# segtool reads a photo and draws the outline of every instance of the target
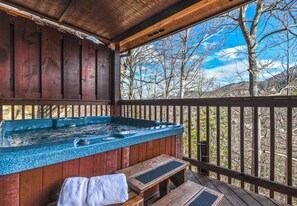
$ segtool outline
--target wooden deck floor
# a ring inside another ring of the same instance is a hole
[[[281,205],[283,206],[288,204],[283,204],[269,198],[240,188],[220,181],[215,179],[213,179],[203,175],[190,172],[189,173],[189,180],[190,180],[204,186],[224,194],[226,196],[221,204],[221,206],[233,206],[231,205],[238,206],[244,205],[259,206],[276,206]]]

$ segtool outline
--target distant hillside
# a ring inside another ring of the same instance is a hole
[[[284,71],[263,81],[259,81],[259,91],[260,95],[266,96],[273,95],[287,95],[287,91],[288,90],[284,89],[287,85],[287,71]],[[249,83],[247,82],[238,82],[240,83],[235,83],[224,86],[217,89],[213,91],[207,92],[201,97],[228,97],[245,96],[249,96]],[[289,73],[290,90],[290,94],[294,94],[295,96],[297,89],[297,66],[290,68]],[[185,95],[190,98],[193,98],[198,97],[197,96],[193,90]]]

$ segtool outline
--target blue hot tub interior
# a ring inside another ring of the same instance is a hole
[[[170,123],[120,117],[108,116],[104,117],[63,118],[55,119],[44,119],[24,120],[2,121],[0,125],[0,175],[4,175],[53,164],[83,157],[146,142],[174,135],[179,135],[183,133],[183,126]]]
[[[60,142],[71,141],[75,144],[82,145],[99,142],[97,140],[113,140],[116,138],[123,138],[140,132],[144,130],[173,126],[174,124],[135,119],[118,117],[81,117],[77,118],[67,118],[49,119],[25,120],[3,121],[1,126],[2,130],[1,142],[0,147],[16,147],[34,145],[38,145],[51,144]]]

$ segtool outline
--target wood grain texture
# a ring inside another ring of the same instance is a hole
[[[42,67],[42,97],[50,99],[62,99],[62,83],[61,52],[61,42],[62,34],[56,30],[50,27],[44,26],[41,31],[41,35],[42,39],[41,41]]]
[[[63,61],[64,75],[63,73],[64,79],[64,98],[69,99],[80,99],[80,46],[80,40],[74,36],[66,33],[63,39],[64,46],[63,47],[63,57],[64,57]]]
[[[62,176],[63,180],[69,177],[74,177],[79,175],[79,159],[73,159],[75,160],[71,160],[66,162],[61,163],[63,164],[63,172]]]
[[[38,206],[42,205],[42,168],[39,168],[35,169],[23,172],[20,173],[20,206]]]
[[[6,205],[10,206],[11,205],[15,206],[19,206],[19,186],[20,188],[19,181],[19,173],[17,173],[13,174],[4,176],[0,176],[0,205]]]
[[[106,152],[106,174],[109,174],[116,171],[118,168],[118,161],[121,161],[119,160],[118,159],[118,150],[114,150]]]
[[[82,99],[95,100],[96,98],[96,45],[93,43],[87,40],[82,40]]]
[[[11,58],[11,43],[10,39],[12,34],[10,32],[10,21],[9,16],[5,14],[2,12],[0,12],[0,29],[1,33],[0,38],[0,71],[1,75],[0,88],[0,98],[8,97],[12,97],[12,91],[13,87],[11,78],[12,72],[11,64],[13,60]]]
[[[90,177],[94,176],[94,157],[93,155],[91,156],[84,157],[79,159],[79,176],[84,177]]]
[[[97,53],[98,57],[97,64],[97,75],[98,79],[97,84],[97,93],[98,91],[97,98],[99,98],[101,100],[107,100],[111,99],[111,92],[110,88],[111,86],[111,82],[110,61],[110,49],[102,45],[98,45]]]
[[[89,156],[64,162],[10,175],[0,176],[0,205],[19,205],[42,206],[57,199],[57,193],[60,189],[63,182],[66,178],[71,177],[83,176],[86,177],[97,176],[114,173],[116,171],[120,169],[126,168],[130,165],[145,161],[151,158],[153,154],[153,148],[151,148],[155,142],[155,146],[158,145],[158,149],[154,153],[154,154],[158,156],[157,152],[161,151],[158,144],[162,139],[157,141],[151,141],[139,144]],[[158,190],[155,186],[144,194],[144,197],[149,197],[158,191]],[[147,170],[156,164],[160,164],[162,160],[157,161],[152,165],[147,165]],[[149,148],[152,152],[148,154]],[[163,150],[165,150],[166,144]]]
[[[94,155],[94,176],[98,176],[106,174],[106,153],[102,153]]]
[[[42,195],[42,205],[45,205],[50,202],[56,200],[58,196],[57,194],[59,191],[62,184],[62,163],[58,163],[58,164],[51,165],[44,167],[43,168],[43,172],[42,176],[43,181],[42,186],[43,190]]]
[[[18,98],[40,98],[40,86],[41,88],[40,79],[40,29],[38,25],[31,21],[26,20],[22,18],[15,18],[15,80],[15,96]]]

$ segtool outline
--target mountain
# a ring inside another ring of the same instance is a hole
[[[287,89],[285,89],[287,85],[287,72],[286,70],[265,80],[258,83],[259,87],[259,92],[260,96],[281,95],[287,95]],[[223,86],[212,91],[206,92],[201,98],[214,97],[232,97],[245,96],[249,96],[249,82],[243,82],[234,83]],[[289,74],[289,94],[293,95],[297,95],[297,66],[290,68],[288,72]],[[198,95],[193,91],[188,92],[186,96],[190,98],[194,98]]]

